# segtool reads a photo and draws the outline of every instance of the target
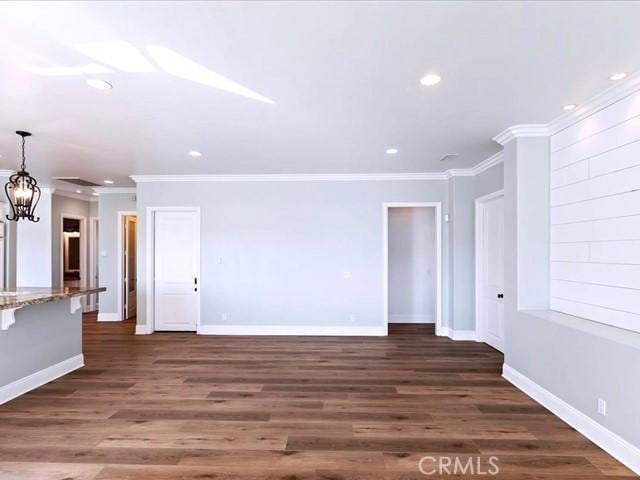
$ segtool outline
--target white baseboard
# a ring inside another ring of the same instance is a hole
[[[475,330],[449,330],[449,337],[454,340],[475,341],[476,339],[476,334]]]
[[[84,360],[83,353],[73,357],[17,380],[7,385],[0,387],[0,405],[58,378],[75,370],[84,366]]]
[[[135,330],[135,334],[138,335],[144,335],[152,333],[148,330],[148,329],[146,325],[144,325],[136,324]]]
[[[290,326],[282,325],[271,326],[267,325],[202,325],[197,328],[197,333],[203,335],[249,335],[262,336],[266,335],[277,336],[387,336],[387,329],[384,327],[353,327],[331,326],[304,326],[294,325]]]
[[[477,341],[476,334],[475,330],[455,330],[448,327],[440,327],[436,333],[439,336],[443,336],[451,338],[452,340],[463,341]]]
[[[421,324],[431,324],[435,323],[435,318],[423,315],[396,314],[389,314],[389,323],[398,323]]]
[[[503,377],[546,408],[597,445],[636,473],[640,475],[640,449],[606,428],[588,416],[533,381],[508,365],[503,364]]]
[[[97,321],[102,322],[107,322],[122,321],[122,317],[120,314],[116,313],[98,313]]]

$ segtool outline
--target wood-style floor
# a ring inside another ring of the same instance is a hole
[[[96,323],[94,315],[85,317],[85,367],[0,407],[0,479],[23,480],[210,480],[412,480],[428,478],[417,469],[421,457],[479,458],[486,472],[490,455],[499,457],[500,478],[517,480],[564,479],[591,480],[635,475],[500,377],[503,355],[482,344],[435,337],[429,327],[395,326],[388,338],[320,337],[221,337],[180,334],[133,335],[133,324]],[[489,478],[479,474],[454,478]],[[431,478],[453,478],[446,475]]]

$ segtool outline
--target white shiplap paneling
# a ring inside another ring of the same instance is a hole
[[[640,331],[640,92],[636,92],[553,136],[551,140],[551,309],[627,329]]]

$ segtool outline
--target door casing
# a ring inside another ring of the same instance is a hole
[[[475,321],[475,331],[476,341],[485,342],[485,321],[482,309],[485,300],[484,295],[484,271],[483,267],[484,251],[484,244],[483,239],[484,235],[483,226],[483,218],[484,208],[487,203],[491,201],[504,196],[504,190],[499,190],[475,199]],[[504,311],[503,314],[503,336],[502,343],[504,346]]]
[[[146,270],[145,274],[146,282],[146,316],[144,325],[140,325],[140,317],[137,324],[136,333],[152,334],[155,330],[155,231],[155,214],[162,211],[167,212],[186,211],[195,212],[197,220],[197,233],[196,237],[197,245],[197,270],[196,275],[198,279],[197,300],[196,333],[200,327],[201,315],[201,300],[202,282],[200,262],[201,247],[200,243],[201,229],[201,214],[200,207],[194,206],[176,207],[178,206],[172,206],[168,207],[147,207],[145,221],[146,219],[146,250],[145,254]],[[138,227],[140,230],[140,223]]]

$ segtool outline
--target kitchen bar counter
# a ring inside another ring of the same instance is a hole
[[[75,287],[53,288],[29,287],[22,287],[20,288],[0,290],[0,310],[18,308],[29,305],[34,305],[79,296],[87,295],[106,291],[106,288],[87,288]]]
[[[82,299],[87,295],[105,291],[105,288],[51,288],[19,287],[11,290],[0,290],[0,404],[8,401],[56,378],[82,367],[84,363],[82,351]]]

